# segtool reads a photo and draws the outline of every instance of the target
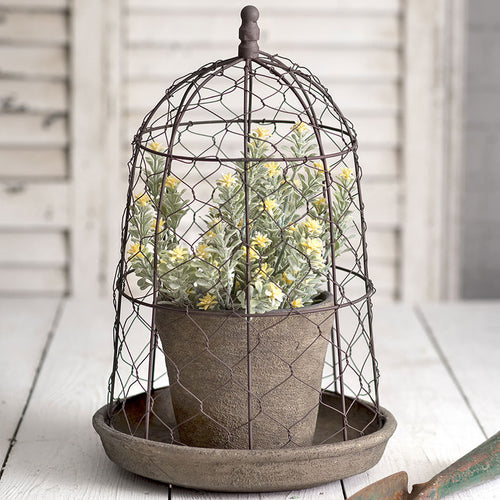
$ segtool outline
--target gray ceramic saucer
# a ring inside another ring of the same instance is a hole
[[[306,447],[256,450],[201,448],[171,444],[174,438],[156,418],[151,419],[149,440],[143,439],[144,431],[141,419],[145,412],[145,393],[129,398],[126,403],[127,419],[121,411],[108,418],[108,407],[104,406],[93,416],[93,426],[100,436],[107,455],[115,463],[132,472],[156,480],[195,489],[231,492],[258,492],[292,490],[315,486],[361,473],[372,467],[380,460],[388,440],[395,431],[396,421],[391,413],[381,407],[383,418],[381,427],[373,419],[373,413],[368,405],[348,399],[350,426],[361,429],[367,426],[364,436],[342,441],[341,432],[331,438],[332,430],[341,427],[340,398],[336,394],[324,391],[322,399],[328,406],[320,406],[314,442],[321,443]],[[155,410],[162,415],[167,426],[175,427],[169,387],[155,391]]]

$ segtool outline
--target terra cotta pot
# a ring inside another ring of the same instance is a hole
[[[332,295],[323,292],[321,302],[299,309],[272,311],[249,319],[233,311],[205,311],[178,309],[162,306],[156,310],[156,323],[165,356],[178,432],[182,443],[192,446],[215,448],[249,448],[248,406],[250,402],[252,449],[262,449],[311,445],[318,412],[322,375],[327,347],[330,343],[334,312]],[[247,320],[250,325],[250,361],[247,356]],[[250,362],[250,378],[248,368]]]

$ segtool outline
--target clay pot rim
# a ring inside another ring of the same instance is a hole
[[[322,299],[321,301],[304,307],[296,308],[291,308],[277,309],[261,313],[252,313],[248,314],[241,310],[232,309],[230,310],[215,310],[217,311],[195,309],[188,307],[177,307],[161,301],[156,304],[156,308],[163,311],[171,311],[188,315],[189,316],[197,315],[208,316],[216,316],[241,318],[258,317],[289,316],[293,315],[298,316],[327,311],[337,310],[338,306],[334,304],[333,296],[331,292],[325,291],[321,291],[316,295],[315,299]]]

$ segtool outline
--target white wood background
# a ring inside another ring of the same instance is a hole
[[[0,293],[102,293],[109,290],[118,255],[119,224],[125,198],[126,163],[130,154],[130,142],[145,113],[157,102],[174,79],[212,60],[232,56],[236,51],[240,8],[247,2],[187,0],[131,0],[89,1],[49,0],[0,0],[0,188],[1,192],[0,229]],[[261,47],[270,53],[278,52],[308,67],[318,75],[359,132],[371,275],[378,291],[377,300],[432,298],[454,294],[441,290],[448,277],[435,272],[435,262],[442,262],[441,223],[449,208],[437,208],[430,201],[442,192],[440,177],[443,169],[440,139],[411,134],[407,130],[428,131],[447,107],[446,99],[434,99],[444,86],[434,80],[436,69],[447,57],[436,49],[447,45],[437,34],[445,33],[446,0],[439,0],[440,9],[433,9],[433,0],[326,1],[278,0],[260,5]]]
[[[0,481],[0,498],[38,500],[167,498],[167,486],[126,472],[109,461],[91,424],[91,415],[106,402],[107,379],[112,363],[111,329],[113,321],[113,312],[110,300],[58,299],[24,299],[6,298],[0,304],[0,364],[2,371],[0,382],[0,461],[5,461],[5,469]],[[395,415],[399,425],[379,464],[367,472],[343,481],[347,496],[374,481],[400,470],[408,471],[411,484],[424,482],[499,430],[500,395],[498,391],[500,339],[500,303],[458,303],[430,304],[415,308],[405,305],[384,305],[375,309],[374,328],[381,378],[380,395],[382,404]],[[336,482],[319,487],[298,491],[264,494],[220,494],[174,488],[173,500],[339,500],[344,498],[340,482]],[[500,479],[474,489],[450,496],[450,500],[500,500]]]

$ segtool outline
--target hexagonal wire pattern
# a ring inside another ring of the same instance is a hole
[[[239,57],[216,61],[174,82],[144,120],[133,140],[133,153],[129,165],[129,186],[122,228],[121,255],[115,279],[114,365],[109,385],[109,418],[131,435],[183,445],[228,448],[258,448],[304,446],[312,444],[318,410],[335,413],[335,425],[314,437],[314,444],[352,439],[382,424],[378,398],[378,374],[373,345],[371,296],[375,290],[368,276],[364,218],[356,132],[316,76],[288,60],[259,51],[244,23]],[[357,403],[366,407],[372,416],[361,425],[349,418]],[[333,395],[339,403],[332,406],[325,394]],[[144,406],[133,403],[143,394]]]

